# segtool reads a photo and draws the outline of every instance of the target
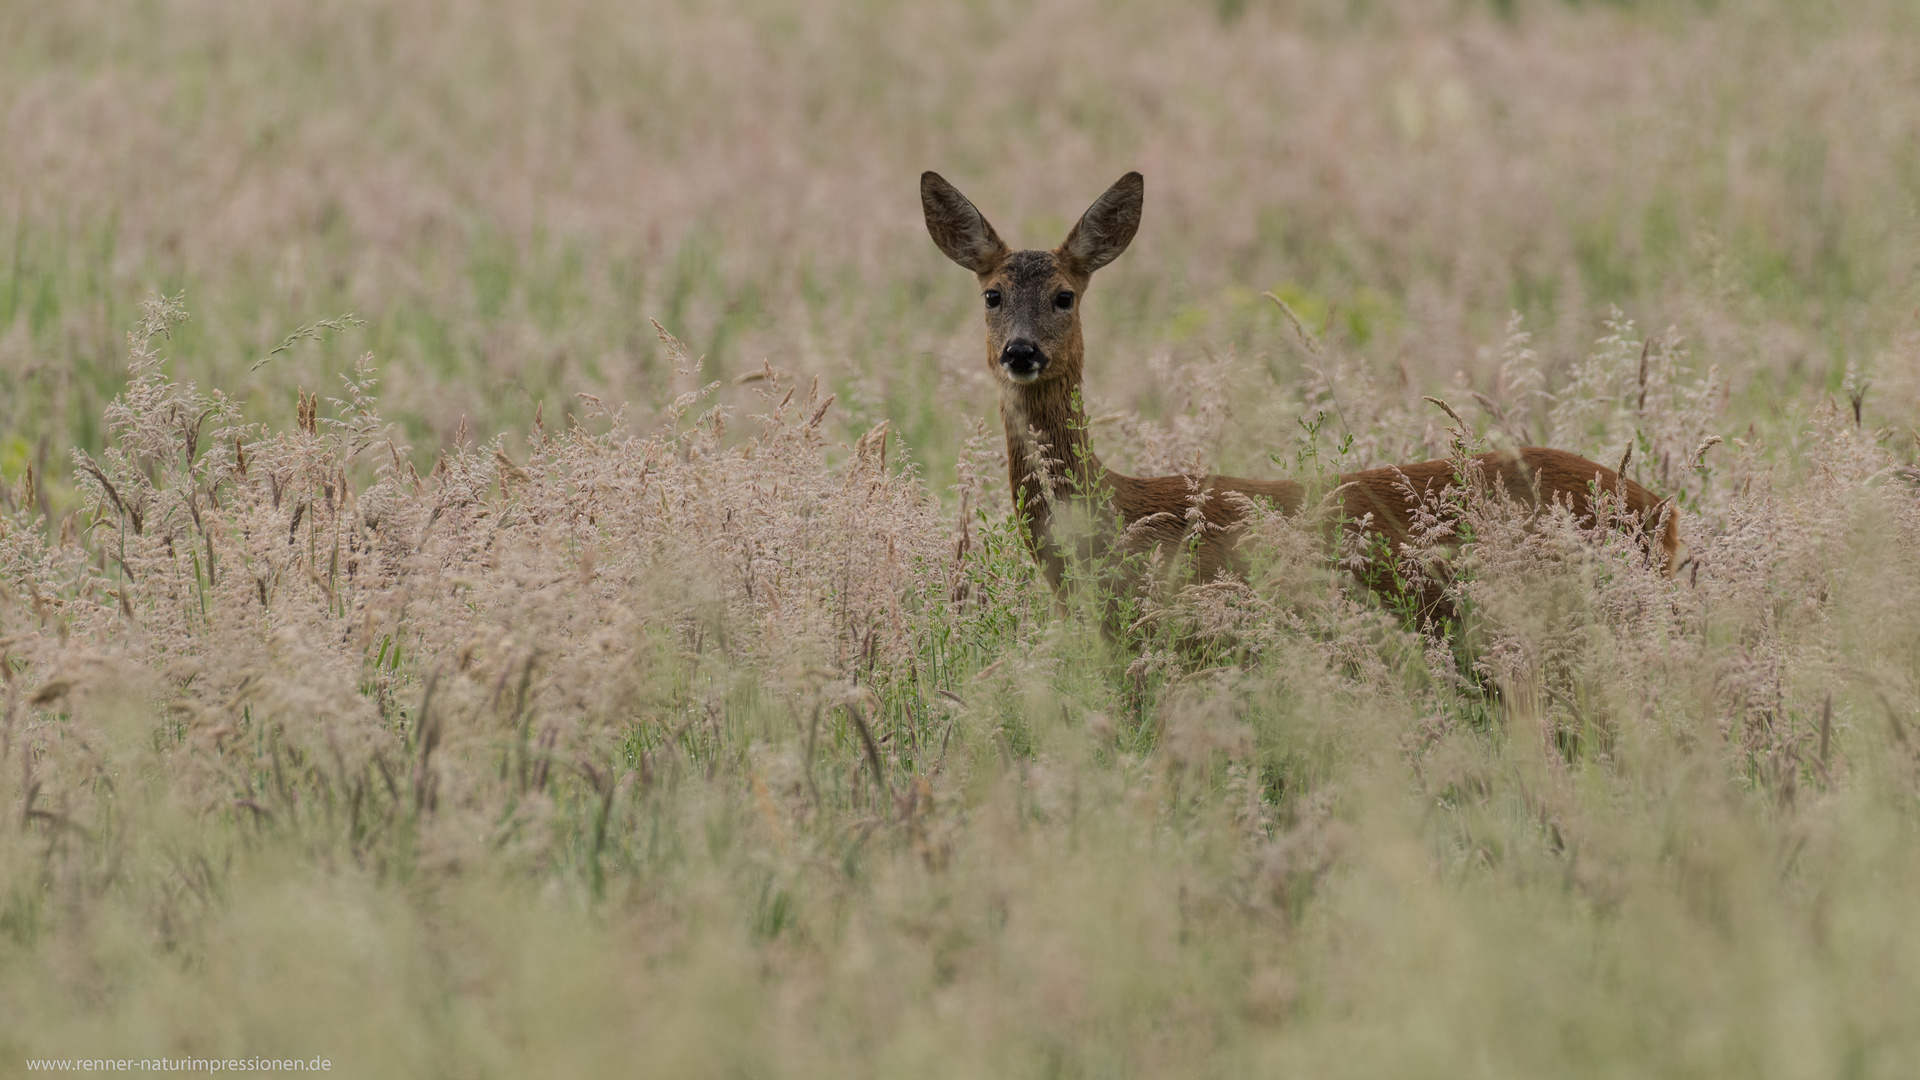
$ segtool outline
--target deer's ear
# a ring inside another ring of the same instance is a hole
[[[921,195],[928,232],[940,250],[956,263],[979,274],[991,273],[1008,255],[1008,249],[978,209],[960,192],[936,173],[928,170],[921,177]]]
[[[1139,227],[1144,193],[1144,181],[1140,172],[1128,172],[1092,204],[1061,245],[1060,252],[1081,274],[1089,274],[1111,262],[1126,250]]]

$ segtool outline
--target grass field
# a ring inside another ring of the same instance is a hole
[[[1311,0],[709,3],[68,2],[0,4],[0,1077],[43,1059],[328,1058],[340,1076],[1908,1076],[1920,1046],[1920,152],[1920,9],[1908,3]],[[1147,592],[1120,634],[1039,583],[1012,519],[973,282],[927,239],[916,184],[928,167],[958,183],[1017,246],[1050,246],[1121,172],[1147,175],[1141,235],[1086,296],[1093,445],[1115,466],[1304,479],[1481,446],[1552,444],[1625,470],[1681,506],[1689,561],[1668,580],[1626,540],[1472,501],[1472,543],[1449,557],[1464,628],[1426,636],[1328,562],[1313,520],[1261,519],[1251,580]]]

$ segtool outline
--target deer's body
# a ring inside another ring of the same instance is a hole
[[[1069,561],[1097,555],[1117,541],[1132,549],[1183,543],[1193,544],[1193,576],[1202,581],[1242,569],[1235,555],[1246,499],[1268,502],[1289,515],[1299,509],[1306,493],[1299,483],[1220,476],[1133,477],[1106,469],[1091,450],[1080,396],[1085,364],[1078,302],[1093,272],[1123,252],[1137,229],[1144,188],[1139,173],[1129,173],[1095,202],[1057,250],[1010,250],[973,205],[935,173],[922,176],[922,198],[930,235],[948,257],[977,273],[986,307],[988,363],[996,382],[1008,449],[1009,479],[1038,561],[1055,590],[1063,588]],[[1596,463],[1563,451],[1535,447],[1478,455],[1476,472],[1520,503],[1566,502],[1578,518],[1591,521],[1594,490],[1618,493],[1629,518],[1671,573],[1680,551],[1675,510],[1641,486]],[[1444,459],[1341,476],[1343,518],[1362,524],[1396,551],[1409,538],[1413,500],[1459,482],[1454,462]],[[1376,588],[1390,587],[1389,566],[1362,575]],[[1096,527],[1062,528],[1061,516],[1075,513]]]

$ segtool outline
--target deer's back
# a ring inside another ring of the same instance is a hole
[[[1194,570],[1199,580],[1210,580],[1217,571],[1240,569],[1233,553],[1245,504],[1229,492],[1267,503],[1288,514],[1297,513],[1305,497],[1302,485],[1289,481],[1265,481],[1227,476],[1132,477],[1107,473],[1115,501],[1137,544],[1151,545],[1198,539]],[[1592,524],[1595,491],[1617,495],[1633,528],[1658,549],[1669,573],[1680,555],[1676,510],[1639,484],[1598,463],[1564,451],[1531,447],[1480,454],[1473,459],[1483,483],[1497,487],[1521,506],[1565,503],[1580,520]],[[1460,483],[1453,460],[1442,459],[1368,470],[1342,475],[1342,512],[1349,522],[1367,521],[1367,528],[1397,545],[1409,539],[1412,510],[1419,499]],[[1192,529],[1190,515],[1196,504],[1209,527],[1202,536]]]
[[[1219,475],[1194,478],[1184,476],[1132,477],[1110,472],[1108,476],[1116,504],[1139,546],[1179,543],[1190,538],[1197,539],[1193,569],[1197,581],[1209,581],[1222,569],[1231,573],[1243,571],[1233,553],[1245,505],[1236,495],[1268,504],[1287,514],[1297,513],[1304,499],[1304,487],[1292,481],[1266,481]],[[1192,530],[1189,514],[1197,506],[1209,527],[1203,534]]]
[[[1484,453],[1473,458],[1486,484],[1500,488],[1520,506],[1567,503],[1577,518],[1590,524],[1593,517],[1594,492],[1615,493],[1640,533],[1659,547],[1670,573],[1680,552],[1676,511],[1644,487],[1612,469],[1569,452],[1538,447]],[[1370,527],[1398,544],[1408,538],[1415,498],[1447,489],[1460,481],[1453,462],[1447,458],[1403,466],[1372,469],[1345,475],[1343,507],[1347,519],[1357,521],[1371,514]]]

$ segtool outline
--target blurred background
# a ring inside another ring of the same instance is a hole
[[[1654,333],[1671,325],[1765,417],[1765,402],[1807,384],[1837,390],[1850,361],[1879,387],[1867,405],[1905,425],[1913,405],[1920,180],[1920,9],[1907,2],[1415,0],[1057,0],[919,5],[872,0],[616,2],[77,1],[0,5],[0,472],[62,473],[68,447],[98,448],[100,410],[124,381],[125,334],[145,297],[182,292],[194,319],[175,335],[177,375],[240,397],[258,419],[291,417],[298,386],[332,393],[358,354],[374,353],[385,401],[425,466],[463,426],[480,439],[569,414],[580,392],[631,403],[644,424],[674,388],[649,318],[683,338],[715,380],[771,365],[826,381],[848,431],[888,418],[943,489],[968,416],[991,415],[972,282],[925,237],[915,184],[921,169],[941,170],[1018,246],[1053,246],[1087,203],[1127,168],[1147,174],[1146,222],[1130,253],[1096,280],[1087,310],[1090,399],[1152,418],[1170,409],[1167,364],[1232,355],[1279,392],[1299,382],[1302,356],[1263,289],[1278,293],[1358,371],[1420,393],[1487,384],[1509,314],[1518,311],[1552,373],[1585,357],[1613,305]],[[351,310],[368,324],[253,364],[294,328]],[[1284,416],[1249,417],[1248,447],[1271,443]]]

